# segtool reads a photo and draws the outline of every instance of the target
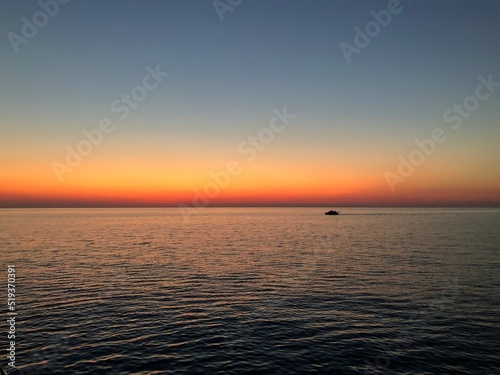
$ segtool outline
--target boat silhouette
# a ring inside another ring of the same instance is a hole
[[[325,212],[325,215],[339,215],[339,212],[338,212],[334,210],[330,210],[330,211]]]

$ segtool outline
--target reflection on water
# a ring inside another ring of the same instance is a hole
[[[19,311],[17,351],[18,370],[13,373],[94,374],[288,373],[498,373],[499,326],[498,257],[500,210],[477,209],[341,209],[343,216],[325,216],[322,209],[206,209],[186,223],[177,209],[119,209],[1,210],[2,253],[17,266]]]

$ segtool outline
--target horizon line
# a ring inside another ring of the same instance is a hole
[[[343,204],[337,205],[322,205],[318,204],[310,205],[304,205],[276,204],[272,205],[268,204],[260,204],[248,205],[243,204],[229,205],[212,205],[195,207],[187,205],[28,205],[24,206],[20,205],[11,205],[13,206],[0,205],[0,209],[82,209],[105,208],[114,208],[119,209],[124,208],[167,208],[188,209],[192,208],[197,209],[222,208],[333,208],[420,208],[500,208],[500,203],[492,204],[475,204],[465,203],[463,204],[402,204],[388,205],[384,204],[358,205],[347,205]]]

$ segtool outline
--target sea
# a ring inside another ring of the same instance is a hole
[[[339,208],[340,216],[324,216],[326,208],[205,208],[189,215],[175,208],[0,209],[1,278],[0,302],[3,316],[0,332],[1,365],[11,374],[353,374],[500,374],[500,208]],[[15,270],[15,340],[8,339],[9,319],[7,282],[9,265]],[[11,341],[15,343],[15,368],[8,365]]]

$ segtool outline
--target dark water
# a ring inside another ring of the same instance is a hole
[[[17,272],[17,370],[9,369],[11,374],[244,374],[341,373],[426,374],[500,374],[500,273],[499,269],[500,209],[343,209],[341,216],[324,216],[321,209],[231,209],[206,209],[186,222],[178,209],[126,209],[0,210],[2,274],[6,278],[6,264],[15,264]],[[0,342],[7,350],[6,334],[1,335]],[[0,363],[8,364],[3,354]],[[6,289],[0,299],[6,301]]]

